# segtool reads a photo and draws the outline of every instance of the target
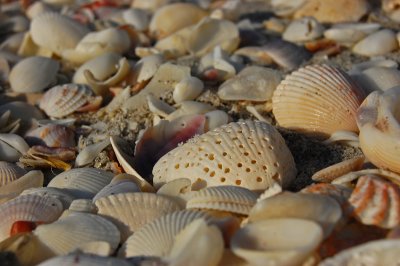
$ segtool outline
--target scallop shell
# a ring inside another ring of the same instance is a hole
[[[353,215],[364,224],[377,226],[385,228],[391,228],[400,225],[400,188],[396,185],[390,182],[384,180],[376,176],[371,175],[367,175],[359,178],[356,186],[349,199],[350,204],[353,208]]]
[[[322,36],[324,28],[315,18],[311,17],[305,17],[305,18],[294,20],[290,23],[283,33],[282,36],[283,39],[292,42],[302,42],[314,40]]]
[[[37,187],[35,188],[29,188],[24,190],[20,195],[27,195],[29,194],[38,195],[42,197],[53,197],[57,199],[62,203],[63,207],[63,209],[68,209],[70,205],[75,198],[66,190],[57,188],[47,187]]]
[[[61,214],[63,210],[62,203],[57,199],[53,197],[43,197],[36,195],[24,195],[16,198],[0,205],[0,214],[2,218],[0,222],[0,241],[1,241],[9,237],[11,232],[11,229],[14,223],[20,221],[25,221],[40,222],[49,223],[55,221]]]
[[[388,29],[384,29],[371,34],[365,38],[359,41],[352,49],[353,53],[354,53],[366,56],[375,56],[384,55],[394,50],[398,49],[399,45],[395,34],[392,30]]]
[[[25,136],[25,138],[30,145],[42,145],[55,148],[63,147],[67,148],[68,147],[75,147],[75,134],[72,130],[67,127],[60,125],[54,125],[51,124],[40,127],[28,132]]]
[[[38,226],[34,232],[35,235],[54,252],[58,255],[64,255],[80,247],[92,242],[103,241],[108,242],[111,246],[111,253],[117,248],[120,241],[120,234],[116,226],[104,218],[94,214],[75,212],[62,218],[51,224]]]
[[[262,122],[252,121],[234,122],[223,126],[191,139],[185,144],[176,148],[162,157],[153,168],[153,182],[156,187],[175,179],[182,178],[189,178],[192,182],[192,189],[198,190],[207,186],[232,185],[240,186],[253,190],[264,190],[270,186],[274,180],[285,187],[292,181],[296,174],[296,170],[293,158],[283,139],[276,129],[270,125]]]
[[[167,214],[180,210],[180,206],[172,200],[163,196],[151,193],[121,193],[123,194],[112,195],[98,199],[95,204],[98,209],[98,214],[108,219],[117,225],[121,233],[122,242],[124,241],[131,235],[143,226],[148,223]]]
[[[2,161],[0,161],[0,187],[8,184],[19,178],[27,173],[23,168],[21,168],[15,164]]]
[[[91,199],[76,199],[72,201],[68,209],[68,211],[72,212],[76,212],[91,213],[95,214],[97,213],[97,209],[95,205],[93,203]]]
[[[78,43],[89,31],[86,27],[79,23],[73,20],[66,16],[56,13],[50,12],[46,12],[36,17],[32,20],[30,29],[30,33],[34,42],[40,46],[47,48],[52,51],[60,55],[64,49],[73,49]]]
[[[75,253],[67,255],[55,257],[45,261],[36,266],[52,266],[57,265],[70,266],[74,265],[75,266],[131,266],[131,263],[125,260],[120,259],[111,257],[107,257],[89,254],[83,253]]]
[[[207,220],[211,219],[206,213],[192,210],[184,210],[165,215],[145,225],[127,239],[119,251],[119,256],[122,257],[145,256],[164,256],[170,253],[175,236],[183,229],[194,220],[202,218]]]
[[[16,65],[12,69],[9,76],[10,85],[15,92],[27,93],[30,92],[41,92],[52,84],[56,82],[56,75],[58,71],[60,66],[58,62],[52,59],[39,56],[32,56],[34,57],[29,57],[21,61]]]
[[[323,241],[323,235],[321,227],[316,222],[300,219],[287,218],[283,219],[273,219],[252,223],[245,226],[236,232],[231,241],[231,249],[236,255],[246,260],[252,265],[301,265],[307,258],[318,246]]]
[[[48,187],[62,188],[67,190],[78,197],[87,198],[91,198],[103,188],[108,184],[109,184],[114,175],[111,173],[100,169],[94,168],[76,168],[63,172],[55,177],[49,182]]]
[[[209,187],[190,193],[189,198],[186,204],[186,209],[207,209],[223,211],[236,213],[246,215],[248,215],[251,209],[256,202],[258,195],[250,190],[244,188],[233,186],[218,186],[216,187]]]
[[[273,113],[280,126],[307,133],[329,135],[338,130],[358,131],[355,120],[355,116],[357,109],[365,97],[364,91],[355,84],[346,73],[335,67],[324,65],[312,65],[298,70],[287,76],[280,84],[275,91],[272,100]]]
[[[90,88],[84,85],[69,83],[71,84],[58,85],[52,88],[45,93],[42,98],[39,106],[48,116],[53,117],[60,118],[68,115],[78,110],[93,100],[93,93]]]

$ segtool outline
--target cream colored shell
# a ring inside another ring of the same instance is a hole
[[[183,145],[176,148],[161,158],[153,168],[153,182],[155,186],[159,186],[172,180],[180,178],[189,178],[192,182],[192,189],[197,190],[208,186],[231,185],[240,186],[253,190],[263,191],[276,181],[285,188],[293,180],[296,174],[296,170],[293,158],[283,139],[277,130],[272,125],[257,121],[246,121],[244,122],[234,122],[193,138]]]
[[[21,168],[15,164],[7,162],[1,161],[0,162],[0,187],[9,183],[19,178],[28,172],[22,168]]]

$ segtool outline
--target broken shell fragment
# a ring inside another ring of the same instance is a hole
[[[328,39],[333,40],[343,45],[349,46],[353,46],[353,44],[362,39],[368,35],[376,31],[380,28],[380,24],[376,23],[341,23],[333,25],[330,29],[328,29],[324,32],[324,36]]]
[[[360,41],[351,49],[354,53],[366,56],[374,56],[383,55],[388,53],[399,48],[398,42],[396,36],[392,30],[388,29],[384,29],[373,33]]]
[[[75,161],[75,166],[79,167],[87,165],[93,162],[95,158],[99,155],[100,152],[110,145],[110,141],[108,137],[106,139],[97,143],[87,146],[82,150],[79,153]]]
[[[313,174],[311,178],[315,181],[320,182],[324,182],[329,183],[338,177],[348,173],[348,172],[360,170],[365,160],[365,156],[362,156],[358,157],[343,161],[323,169]]]
[[[285,30],[282,35],[282,39],[292,42],[304,42],[314,40],[322,36],[324,28],[315,18],[311,17],[306,17],[301,19],[292,21]]]
[[[191,76],[188,77],[183,79],[179,82],[177,83],[173,92],[173,98],[176,104],[184,101],[193,100],[198,96],[200,95],[203,90],[204,86],[203,82],[199,79],[195,77]]]

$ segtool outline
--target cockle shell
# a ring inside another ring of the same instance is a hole
[[[301,42],[310,41],[318,38],[322,36],[324,28],[315,18],[311,17],[305,17],[300,19],[292,21],[285,30],[282,35],[282,39],[292,42]]]
[[[287,76],[279,85],[275,91],[272,100],[272,106],[275,117],[280,126],[311,134],[324,135],[329,135],[338,130],[358,131],[355,120],[355,116],[357,109],[365,97],[364,91],[356,85],[346,73],[338,68],[326,65],[312,65],[298,70]]]
[[[189,198],[186,204],[186,209],[206,209],[217,210],[241,214],[248,215],[251,209],[256,202],[258,195],[250,190],[241,187],[233,186],[218,186],[216,187],[209,187],[190,193],[188,197]]]
[[[13,181],[19,178],[27,173],[23,168],[21,168],[15,164],[2,161],[0,161],[0,187],[12,182]]]
[[[283,139],[276,129],[270,125],[262,122],[253,121],[235,122],[225,125],[189,140],[186,144],[178,147],[162,157],[153,168],[153,182],[156,187],[178,178],[189,178],[192,182],[192,189],[197,190],[208,186],[229,185],[241,186],[253,190],[264,190],[270,186],[274,180],[285,187],[292,181],[296,174],[296,170],[293,158]]]
[[[103,197],[95,201],[95,204],[98,209],[98,214],[110,220],[117,226],[121,233],[121,240],[124,241],[131,235],[143,226],[148,223],[167,214],[180,210],[180,206],[172,200],[164,196],[151,193],[120,193],[120,194]]]
[[[351,49],[354,53],[366,56],[374,56],[383,55],[388,53],[396,49],[398,49],[399,45],[395,34],[392,30],[388,29],[384,29],[373,33],[360,41]]]
[[[379,177],[371,175],[367,175],[359,178],[356,186],[349,199],[350,204],[353,208],[354,216],[364,224],[377,226],[385,228],[391,228],[400,225],[400,187],[395,184],[384,180]]]
[[[39,56],[35,56],[33,57],[29,57],[21,61],[16,65],[12,69],[10,73],[9,78],[10,84],[13,91],[25,93],[30,92],[41,92],[52,84],[56,82],[56,75],[58,71],[60,66],[58,62],[52,59]]]
[[[53,117],[60,118],[68,115],[76,111],[82,110],[86,106],[93,103],[97,100],[88,86],[79,84],[69,83],[71,84],[58,85],[52,88],[45,93],[42,98],[39,106],[48,116]]]
[[[11,232],[10,231],[12,227],[13,223],[20,221],[36,222],[40,222],[49,223],[55,221],[61,214],[63,210],[63,206],[59,200],[53,197],[43,197],[36,195],[24,195],[16,198],[0,205],[0,214],[2,218],[0,222],[0,241],[1,241],[9,237]]]
[[[50,124],[35,129],[29,132],[25,135],[25,139],[32,145],[42,145],[55,148],[64,147],[75,147],[75,139],[74,141],[75,134],[70,128],[60,125],[54,125]]]
[[[359,138],[361,148],[367,158],[375,165],[381,168],[390,170],[395,172],[400,173],[400,166],[399,164],[400,152],[398,140],[400,133],[397,107],[400,101],[400,86],[397,86],[384,92],[376,91],[369,94],[360,107],[357,112],[357,123],[360,130]]]
[[[323,233],[321,228],[316,222],[301,219],[287,218],[273,219],[248,224],[236,232],[231,241],[231,249],[236,255],[243,258],[252,265],[302,265],[302,262],[316,249],[323,239]]]
[[[49,187],[37,187],[35,188],[29,188],[24,190],[20,195],[27,195],[29,194],[38,195],[42,197],[53,197],[57,199],[62,203],[63,207],[63,209],[68,209],[73,200],[75,200],[75,197],[70,194],[67,190],[57,188]]]

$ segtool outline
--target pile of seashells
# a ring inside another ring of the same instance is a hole
[[[400,265],[400,73],[397,68],[400,57],[400,0],[187,0],[2,0],[0,11],[0,265],[222,265],[312,265],[331,266],[354,265]]]

